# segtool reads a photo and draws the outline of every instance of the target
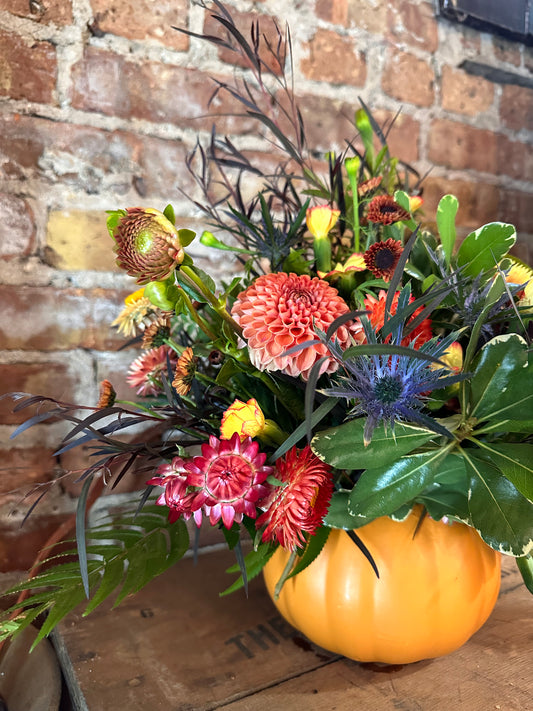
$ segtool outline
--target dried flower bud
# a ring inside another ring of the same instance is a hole
[[[162,212],[151,208],[129,208],[126,215],[121,218],[113,234],[116,243],[117,265],[131,275],[135,277],[138,284],[145,284],[149,282],[163,280],[183,261],[185,254],[181,244],[178,231]]]
[[[105,378],[100,384],[99,399],[97,405],[97,409],[102,409],[110,407],[115,403],[116,397],[116,393],[110,381]]]

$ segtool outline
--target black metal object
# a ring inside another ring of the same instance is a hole
[[[437,13],[450,20],[468,24],[481,30],[496,33],[527,44],[533,44],[533,0],[435,0]]]

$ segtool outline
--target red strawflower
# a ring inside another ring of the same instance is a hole
[[[243,336],[247,341],[251,362],[260,370],[279,370],[292,376],[302,375],[304,379],[308,379],[310,370],[317,360],[329,353],[322,343],[310,346],[289,355],[283,355],[286,351],[308,340],[316,339],[316,328],[326,331],[334,319],[349,311],[348,306],[335,289],[324,280],[303,275],[287,274],[282,272],[263,275],[238,296],[232,310],[233,317],[243,327]],[[351,322],[336,330],[336,337],[342,350],[351,345],[350,334],[360,333],[361,325]],[[324,362],[321,372],[333,372],[339,367],[334,359],[330,358]]]
[[[380,290],[377,300],[373,295],[367,295],[364,301],[365,309],[369,312],[368,316],[373,329],[376,331],[383,327],[384,323],[385,309],[387,294],[386,290]],[[408,336],[402,339],[401,345],[406,346],[410,345],[417,348],[428,341],[433,337],[430,319],[424,319]],[[396,314],[399,296],[399,292],[396,292],[391,305],[391,315]],[[420,306],[413,314],[408,323],[414,319],[424,308]],[[415,299],[411,295],[410,302]],[[389,341],[390,337],[386,339]]]
[[[137,394],[142,396],[159,395],[163,390],[162,377],[167,374],[167,356],[172,370],[175,368],[177,361],[177,356],[175,352],[167,346],[161,346],[147,351],[140,356],[131,364],[127,378],[128,384],[132,387],[137,388]]]
[[[376,278],[381,278],[386,282],[390,282],[403,250],[401,242],[393,239],[387,239],[386,241],[376,242],[364,253],[363,257],[366,265]]]
[[[401,221],[405,221],[410,219],[410,214],[405,210],[389,195],[379,195],[371,199],[368,205],[367,215],[367,219],[372,222],[388,225]]]
[[[322,522],[327,512],[333,491],[332,471],[330,466],[323,462],[307,446],[299,452],[294,446],[282,459],[276,461],[275,477],[285,484],[275,488],[261,505],[265,510],[255,522],[258,529],[267,524],[262,536],[263,541],[277,541],[283,548],[293,551],[306,545],[305,533],[313,535]]]

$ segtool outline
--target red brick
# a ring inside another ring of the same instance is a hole
[[[393,42],[401,42],[410,47],[420,48],[433,53],[438,49],[438,37],[437,24],[433,5],[428,2],[420,4],[413,3],[412,0],[402,0],[393,4],[389,3],[389,20],[387,28],[386,37]]]
[[[353,123],[355,107],[351,104],[321,96],[312,95],[298,96],[298,103],[304,122],[309,147],[317,151],[324,152],[334,149],[343,151],[346,147],[346,139],[353,140],[357,133]]]
[[[453,194],[458,198],[459,204],[457,219],[458,225],[474,229],[488,222],[502,220],[498,207],[500,190],[497,186],[478,182],[469,182],[462,180],[450,180],[445,178],[428,176],[423,182],[424,212],[427,220],[434,222],[438,203],[445,194]]]
[[[427,62],[406,52],[393,52],[389,57],[382,77],[382,88],[388,95],[401,101],[419,106],[428,107],[432,105],[434,100],[434,72]]]
[[[347,26],[348,22],[348,0],[316,0],[315,11],[318,18],[339,25]]]
[[[157,4],[149,0],[136,0],[134,7],[131,0],[115,0],[112,4],[107,0],[92,0],[91,4],[94,16],[90,26],[93,33],[109,33],[135,40],[155,39],[167,46],[177,50],[184,51],[190,46],[188,36],[171,28],[174,26],[187,28],[188,20],[188,8],[189,4],[187,0],[158,0]]]
[[[415,163],[419,158],[419,145],[420,125],[418,121],[404,113],[398,114],[383,110],[372,110],[372,114],[386,135],[388,147],[391,155],[407,163]],[[381,143],[376,143],[376,149],[381,150]]]
[[[446,110],[470,116],[476,116],[490,108],[494,99],[494,84],[482,78],[472,76],[463,71],[455,69],[449,66],[444,66],[442,73],[442,84],[441,88],[442,100],[442,107]]]
[[[513,85],[506,85],[502,87],[502,95],[500,101],[500,116],[504,125],[513,130],[525,129],[530,131],[533,130],[533,90],[525,87],[521,87]]]
[[[523,143],[519,141],[513,141],[503,135],[497,135],[496,140],[496,145],[497,155],[496,160],[498,168],[497,174],[501,174],[509,176],[518,180],[533,181],[533,153],[530,143]]]
[[[326,30],[318,29],[314,37],[307,45],[309,57],[301,62],[302,73],[308,78],[319,81],[324,81],[334,84],[346,84],[358,86],[363,86],[366,79],[366,63],[364,54],[358,51],[353,40],[340,37],[337,33]]]
[[[16,34],[0,31],[0,65],[2,69],[0,76],[0,96],[5,96],[18,100],[22,99],[42,103],[55,103],[55,89],[57,70],[57,65],[55,49],[51,43],[43,41],[28,41]]]
[[[213,122],[213,114],[220,114],[217,124],[222,132],[231,133],[253,132],[257,130],[257,123],[251,119],[235,117],[227,114],[241,109],[234,100],[230,100],[225,92],[221,92],[210,107],[209,102],[215,86],[212,76],[193,69],[187,69],[149,61],[141,65],[109,52],[89,47],[84,56],[73,68],[72,106],[81,110],[98,112],[127,119],[136,118],[159,122],[167,122],[196,129],[210,129]]]
[[[4,389],[8,383],[9,392],[24,392],[34,395],[45,395],[72,402],[75,395],[77,381],[76,374],[69,368],[67,363],[63,360],[62,362],[55,361],[33,362],[19,362],[11,364],[1,364],[0,369]],[[30,415],[35,414],[28,408],[16,413],[12,411],[17,402],[9,398],[0,400],[0,424],[15,425],[24,422]]]
[[[167,140],[141,136],[121,131],[110,132],[90,127],[73,125],[26,116],[0,116],[0,174],[8,178],[36,178],[54,183],[58,182],[92,194],[111,190],[117,194],[126,193],[133,183],[143,198],[152,195],[167,196],[177,193],[179,188],[189,191],[192,187],[192,181],[184,166],[186,151],[182,143],[176,140]],[[64,168],[65,164],[72,166],[68,173]]]
[[[268,48],[269,44],[275,52],[280,38],[278,28],[284,38],[284,21],[280,22],[273,17],[268,15],[255,13],[242,13],[232,8],[231,14],[237,29],[252,46],[251,29],[254,24],[259,22],[259,36],[261,40],[261,47],[259,55],[262,62],[276,74],[280,74],[280,67],[279,62]],[[237,66],[250,68],[250,62],[239,53],[227,48],[219,46],[217,52],[220,59],[224,62]],[[212,12],[208,12],[205,17],[204,26],[204,34],[213,35],[222,39],[226,38],[226,31],[222,24],[214,19]],[[213,6],[212,10],[216,11],[216,7]],[[232,45],[235,41],[232,37]]]
[[[38,3],[31,3],[27,0],[0,0],[0,10],[6,10],[15,15],[26,18],[46,24],[52,23],[60,25],[67,25],[72,23],[72,13],[71,0],[42,0]]]
[[[508,40],[502,37],[492,35],[493,48],[495,56],[499,60],[513,65],[518,67],[521,63],[521,55],[520,51],[521,43]]]
[[[28,447],[30,446],[20,447],[14,446],[8,449],[0,449],[1,462],[9,462],[9,467],[2,468],[2,475],[0,481],[0,497],[8,495],[12,500],[16,500],[17,495],[20,497],[36,483],[52,481],[60,471],[52,451],[42,446]]]
[[[437,119],[431,123],[429,138],[429,160],[442,166],[458,169],[469,169],[496,174],[503,167],[498,164],[496,135],[490,131],[476,128],[448,120]]]
[[[34,246],[35,232],[34,215],[27,201],[19,197],[5,193],[0,193],[0,257],[5,258],[17,256],[26,256],[31,253]]]
[[[77,348],[87,348],[101,350],[112,350],[125,343],[109,326],[119,313],[122,301],[130,290],[122,292],[102,289],[64,289],[23,286],[0,286],[0,303],[2,303],[3,317],[0,323],[0,341],[5,349],[40,350],[47,351]]]
[[[519,232],[533,234],[533,212],[531,208],[533,204],[533,192],[526,192],[502,188],[501,193],[500,208],[501,220],[514,224]],[[530,245],[530,252],[533,257],[533,250]]]

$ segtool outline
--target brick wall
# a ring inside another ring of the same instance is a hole
[[[182,225],[202,229],[202,221],[179,190],[194,191],[183,160],[199,136],[207,140],[212,123],[207,103],[213,87],[212,76],[229,77],[234,71],[232,55],[170,29],[175,24],[199,33],[213,29],[209,14],[193,1],[181,0],[0,0],[0,361],[1,391],[20,390],[90,403],[97,401],[98,381],[108,376],[118,385],[133,354],[116,349],[122,342],[109,327],[132,283],[116,271],[105,225],[105,209],[138,205],[162,208],[171,200]],[[433,3],[425,0],[297,0],[227,0],[240,27],[246,31],[253,11],[259,14],[267,31],[274,15],[291,25],[299,99],[310,142],[317,151],[342,147],[360,96],[382,121],[403,109],[390,135],[391,151],[427,175],[424,192],[426,213],[430,218],[441,195],[453,191],[460,199],[459,220],[464,231],[496,219],[515,223],[521,236],[520,256],[533,262],[533,90],[520,85],[533,79],[533,51],[525,46],[434,18]],[[0,568],[27,566],[40,539],[72,508],[71,485],[60,483],[21,531],[19,525],[25,509],[20,496],[32,482],[54,478],[65,469],[82,467],[78,456],[54,458],[51,450],[62,430],[59,423],[39,426],[12,441],[8,439],[20,417],[12,414],[10,402],[0,401],[0,454],[3,460],[0,488]],[[231,134],[238,145],[268,159],[269,147],[251,121],[222,115],[216,123],[220,132]],[[458,66],[466,59],[508,72],[512,83],[501,84],[468,74]],[[223,97],[213,108],[223,114],[229,106]],[[202,254],[211,270],[218,268],[214,256]],[[132,396],[121,387],[119,396]]]

